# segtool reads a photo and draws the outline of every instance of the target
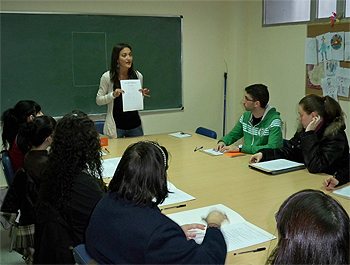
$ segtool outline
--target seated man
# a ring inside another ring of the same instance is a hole
[[[268,105],[269,95],[267,87],[262,84],[254,84],[245,88],[246,93],[244,98],[242,101],[246,111],[241,117],[237,124],[230,133],[219,140],[217,145],[214,148],[215,151],[226,152],[241,152],[251,154],[257,153],[260,149],[267,148],[275,149],[283,147],[282,128],[282,122],[280,118],[280,113],[276,111],[276,109]],[[244,137],[244,145],[233,145],[233,143],[240,139],[240,138]]]

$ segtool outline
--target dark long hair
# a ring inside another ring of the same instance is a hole
[[[40,105],[34,101],[30,100],[20,100],[14,107],[7,110],[3,112],[1,119],[2,123],[2,142],[4,149],[8,148],[10,149],[19,131],[20,125],[21,125],[27,122],[27,118],[32,115],[35,117],[41,110]]]
[[[98,133],[93,121],[82,111],[75,111],[66,115],[58,122],[53,135],[53,141],[51,145],[51,151],[49,155],[47,166],[44,173],[44,181],[40,188],[39,200],[47,201],[56,208],[60,210],[71,198],[74,181],[81,172],[85,171],[95,177],[102,187],[102,182],[100,152],[101,147]]]
[[[153,203],[157,205],[163,202],[167,196],[168,192],[167,185],[168,153],[165,147],[161,146],[157,142],[140,141],[129,146],[124,153],[115,172],[114,176],[109,185],[109,191],[111,192],[118,191],[118,197],[132,201],[137,205],[144,205],[151,204],[154,198],[157,200]]]
[[[35,146],[39,146],[44,142],[46,138],[52,135],[54,129],[56,125],[56,123],[55,119],[50,116],[44,116],[35,117],[32,121],[29,122],[24,124],[20,126],[19,134],[23,136],[30,145]]]
[[[307,114],[311,114],[313,112],[317,112],[321,117],[330,122],[337,118],[338,119],[342,119],[344,115],[344,114],[338,102],[332,98],[328,96],[323,97],[313,94],[311,94],[306,96],[300,100],[299,104],[302,108]]]
[[[123,48],[129,48],[132,52],[132,49],[130,45],[125,43],[120,43],[115,45],[112,52],[111,61],[110,74],[110,78],[113,84],[114,84],[114,88],[119,87],[120,87],[119,82],[119,66],[118,61],[120,54],[121,50],[125,49]],[[128,74],[130,79],[135,79],[136,77],[137,79],[136,74],[133,68],[133,62],[131,66],[128,70]]]
[[[276,213],[277,229],[279,233],[278,243],[268,259],[267,264],[349,264],[349,225],[350,221],[348,215],[342,206],[334,199],[330,196],[320,191],[307,189],[298,192],[289,197],[280,207],[279,211]]]

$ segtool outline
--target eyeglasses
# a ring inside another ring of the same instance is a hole
[[[248,99],[246,95],[244,98],[245,101],[250,101],[254,102],[256,101],[252,99]]]

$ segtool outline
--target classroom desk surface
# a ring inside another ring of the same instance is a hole
[[[170,154],[168,180],[180,189],[196,198],[192,201],[186,202],[186,207],[166,210],[163,214],[167,214],[189,210],[221,203],[239,213],[247,221],[278,237],[276,229],[275,213],[286,198],[298,191],[304,189],[318,189],[330,194],[340,202],[350,215],[350,200],[326,191],[321,183],[329,175],[323,174],[311,174],[305,169],[273,176],[253,170],[248,167],[248,162],[251,155],[247,155],[239,157],[217,156],[212,156],[199,151],[194,152],[194,148],[203,146],[203,149],[213,148],[218,141],[195,133],[187,132],[193,136],[185,138],[178,138],[164,134],[149,135],[140,137],[117,139],[109,139],[107,148],[111,153],[103,158],[120,157],[128,146],[132,143],[142,140],[156,141],[161,145],[165,146]],[[264,264],[269,254],[278,241],[276,239],[271,241],[227,253],[226,264]],[[266,251],[254,253],[248,253],[234,256],[234,252],[238,252],[255,249],[261,247],[267,247]]]

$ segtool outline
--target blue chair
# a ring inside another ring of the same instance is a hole
[[[196,129],[196,133],[199,134],[215,139],[217,139],[217,133],[214,131],[203,127],[199,127]]]
[[[3,150],[5,151],[1,151],[1,155],[2,165],[4,172],[5,177],[8,185],[9,186],[12,184],[14,176],[14,174],[10,158],[7,150]]]
[[[85,244],[80,244],[78,245],[72,249],[75,262],[80,265],[93,264],[98,264],[96,260],[93,259],[86,249]]]
[[[97,129],[100,134],[103,134],[103,129],[105,121],[101,120],[97,121],[94,121],[95,125]]]

